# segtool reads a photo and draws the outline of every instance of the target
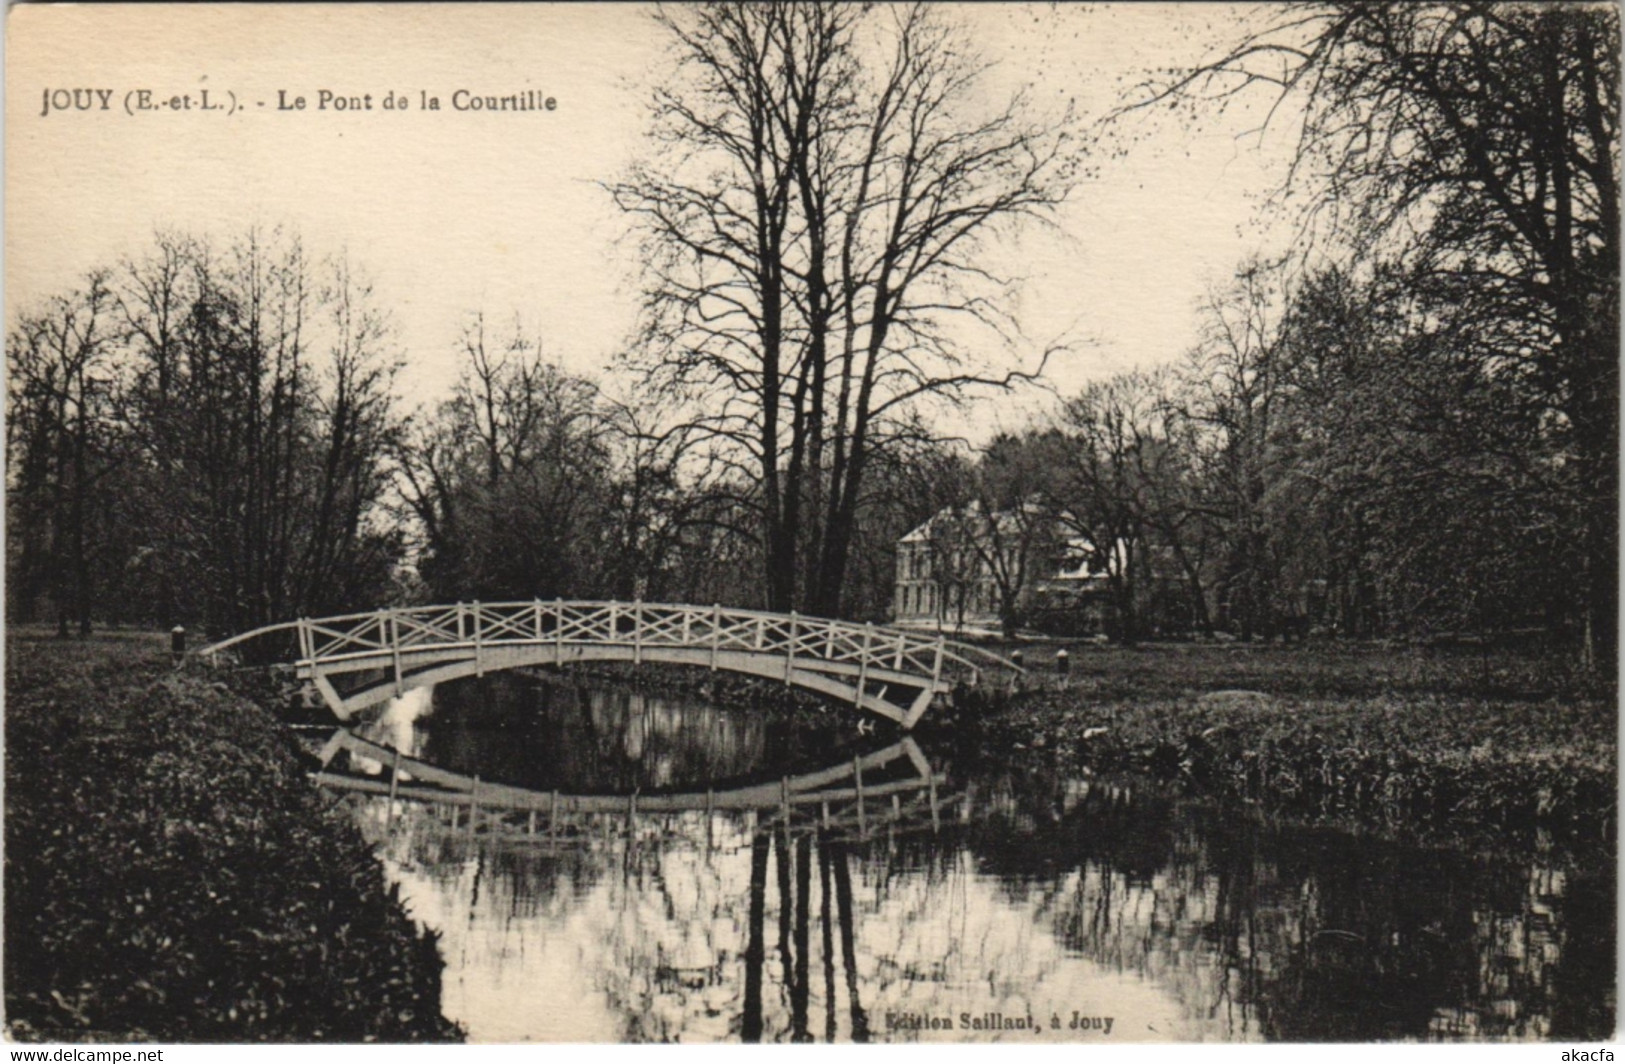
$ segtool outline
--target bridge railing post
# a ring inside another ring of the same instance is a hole
[[[633,609],[633,619],[634,665],[640,665],[641,661],[643,634],[643,611],[642,602],[639,598],[634,600]]]
[[[721,630],[721,607],[719,603],[714,603],[712,614],[710,657],[710,671],[716,671],[718,663],[718,654]]]
[[[793,609],[790,613],[790,620],[784,678],[786,685],[790,685],[794,662],[797,636],[798,614]]]
[[[304,661],[309,662],[314,670],[314,657],[312,636],[309,619],[301,617],[298,622],[298,633],[301,657]]]
[[[472,632],[475,654],[476,677],[482,677],[484,672],[483,663],[483,657],[482,608],[479,600],[475,600],[472,605]]]
[[[563,660],[564,628],[564,611],[562,598],[556,596],[554,604],[555,646],[556,651],[555,656],[556,663],[562,664]]]
[[[532,617],[533,629],[532,642],[540,644],[543,638],[543,606],[538,596],[533,601]]]

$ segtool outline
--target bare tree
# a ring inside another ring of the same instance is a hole
[[[1231,287],[1211,294],[1205,306],[1201,339],[1190,355],[1189,394],[1183,415],[1200,426],[1198,459],[1204,464],[1208,516],[1216,522],[1224,547],[1222,579],[1230,622],[1244,639],[1273,634],[1280,594],[1271,496],[1284,479],[1281,468],[1286,456],[1276,443],[1283,416],[1287,377],[1280,353],[1279,320],[1284,302],[1279,268],[1251,261],[1239,270]]]
[[[1027,438],[1001,434],[985,448],[972,483],[973,498],[961,517],[968,533],[968,541],[981,569],[991,578],[1004,636],[1012,639],[1027,620],[1028,604],[1037,581],[1058,571],[1066,553],[1054,474],[1059,454],[1058,440],[1050,434]]]
[[[364,280],[343,259],[314,264],[295,235],[255,229],[221,251],[181,237],[161,237],[154,255],[129,267],[120,293],[132,376],[129,425],[141,458],[141,474],[122,487],[149,550],[148,566],[177,615],[197,617],[215,631],[236,631],[372,597],[395,561],[394,536],[368,522],[385,488],[383,462],[394,426],[390,385],[395,367],[388,324]]]
[[[93,556],[102,538],[93,527],[94,492],[119,463],[111,443],[116,405],[115,333],[111,327],[114,303],[106,271],[95,271],[78,291],[50,300],[42,309],[21,318],[7,339],[8,413],[7,422],[9,534],[18,558],[14,571],[26,615],[41,584],[49,584],[60,636],[69,635],[71,618],[83,635],[92,629]]]
[[[989,336],[1003,348],[1013,333],[1000,301],[1006,290],[987,262],[989,244],[1024,222],[1043,218],[1073,185],[1080,153],[1063,120],[1034,120],[1022,98],[990,108],[980,93],[985,69],[929,5],[873,8],[852,5],[723,3],[661,15],[676,52],[677,74],[652,102],[658,153],[609,189],[640,229],[646,265],[646,326],[637,363],[661,392],[689,404],[688,424],[711,439],[723,479],[751,486],[748,504],[759,512],[769,607],[839,614],[868,470],[877,453],[914,429],[910,416],[925,400],[962,401],[979,386],[1007,387],[1037,371],[991,371],[985,355]],[[970,325],[981,327],[974,355],[964,346]]]
[[[1132,643],[1141,627],[1142,574],[1156,569],[1149,554],[1165,552],[1185,581],[1188,618],[1177,621],[1208,632],[1212,625],[1207,600],[1210,519],[1205,480],[1197,466],[1200,432],[1175,398],[1178,383],[1171,371],[1128,372],[1091,385],[1065,405],[1061,419],[1063,460],[1056,464],[1061,519],[1077,534],[1093,545],[1092,565],[1105,574],[1115,604],[1117,638]]]
[[[544,357],[540,343],[526,336],[517,322],[506,341],[490,338],[483,314],[473,316],[461,336],[465,366],[453,393],[398,449],[398,469],[403,495],[426,535],[419,569],[435,595],[442,597],[532,597],[596,593],[607,553],[600,539],[611,502],[609,420],[593,382],[566,373]]]

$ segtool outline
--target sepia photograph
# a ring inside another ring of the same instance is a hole
[[[270,1043],[1063,1045],[1078,1053],[1151,1043],[1525,1044],[1552,1060],[1611,1060],[1617,1030],[1621,7],[1585,2],[725,3],[11,4],[5,41],[4,1032],[12,1046],[118,1044],[153,1062],[170,1046]]]

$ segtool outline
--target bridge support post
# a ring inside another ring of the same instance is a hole
[[[313,682],[324,701],[340,720],[348,720],[351,715],[351,711],[330,680],[323,674],[315,670],[313,665]]]
[[[864,788],[862,774],[862,765],[861,758],[854,758],[854,773],[860,840],[866,840],[867,835]]]
[[[386,817],[386,830],[392,828],[395,816],[395,806],[399,780],[401,753],[397,747],[392,755],[391,774]]]
[[[936,693],[935,684],[922,689],[911,704],[900,723],[905,730],[910,730],[929,707]]]
[[[911,705],[902,722],[904,729],[911,729],[928,708],[940,687],[945,649],[945,636],[939,635],[937,640],[931,683],[923,689]]]
[[[933,834],[937,834],[940,830],[936,782],[936,776],[934,771],[927,771],[928,797]]]
[[[866,689],[867,676],[873,633],[873,622],[866,622],[865,626],[860,659],[857,690],[857,701],[860,705]]]

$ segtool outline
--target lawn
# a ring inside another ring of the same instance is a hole
[[[1374,826],[1400,833],[1560,839],[1589,846],[1612,845],[1617,801],[1617,699],[1609,685],[1583,673],[1563,658],[1516,652],[1333,644],[1287,646],[1167,645],[1131,649],[1085,645],[1068,647],[1068,669],[1059,671],[1054,644],[1019,646],[1030,670],[1017,693],[974,692],[943,722],[988,755],[1046,759],[1090,771],[1149,772],[1196,792],[1243,800],[1273,814]]]

